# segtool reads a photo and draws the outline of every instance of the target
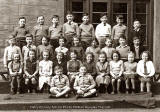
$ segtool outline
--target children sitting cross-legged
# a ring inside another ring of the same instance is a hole
[[[35,50],[30,50],[29,53],[29,58],[25,60],[24,65],[24,71],[25,77],[24,75],[25,83],[26,86],[27,88],[29,94],[32,90],[32,92],[36,92],[37,90],[37,85],[38,75],[37,77],[38,73],[38,65],[39,63],[37,59],[36,61],[36,54]]]
[[[50,90],[51,94],[49,97],[50,98],[57,98],[64,97],[68,97],[68,93],[70,90],[70,86],[68,77],[65,75],[63,75],[63,68],[60,66],[56,66],[54,69],[55,75],[52,79],[51,82],[51,86]]]
[[[96,93],[96,89],[95,88],[96,84],[93,78],[90,74],[87,73],[87,68],[85,66],[81,66],[79,72],[80,72],[78,76],[76,78],[74,84],[74,89],[75,89],[77,94],[76,97],[77,98],[83,97],[81,98],[91,97]],[[97,96],[96,94],[95,96]]]

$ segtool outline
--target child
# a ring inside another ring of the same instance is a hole
[[[35,42],[35,44],[36,46],[41,45],[41,41],[43,36],[46,36],[44,37],[48,36],[48,26],[45,26],[44,23],[45,19],[44,16],[38,16],[37,19],[37,23],[38,23],[35,27],[34,25],[33,31],[33,35]]]
[[[68,77],[65,75],[63,75],[63,68],[60,66],[56,66],[54,69],[55,75],[52,79],[51,82],[51,86],[50,90],[51,94],[50,98],[55,98],[53,97],[57,98],[62,97],[65,96],[63,97],[68,97],[68,93],[70,90],[70,86]]]
[[[22,53],[24,61],[27,59],[28,59],[29,55],[29,50],[33,50],[37,51],[37,47],[35,45],[34,46],[32,42],[33,40],[33,36],[31,34],[27,34],[26,37],[26,41],[27,45],[23,46],[22,51]]]
[[[140,85],[141,92],[144,92],[144,86],[148,87],[147,88],[147,92],[150,93],[151,91],[151,80],[155,73],[155,69],[152,61],[150,61],[150,56],[148,51],[144,51],[141,56],[142,60],[139,61],[137,65],[137,72],[140,77],[141,84]]]
[[[39,45],[37,48],[37,56],[39,60],[42,60],[42,54],[44,50],[48,50],[49,52],[49,56],[50,54],[49,60],[53,60],[53,56],[54,52],[53,54],[53,48],[49,43],[49,38],[48,37],[44,37],[43,35],[42,40],[42,45]]]
[[[123,36],[120,36],[119,39],[119,44],[120,44],[117,48],[116,46],[116,50],[120,53],[121,58],[123,61],[127,61],[127,57],[129,50],[130,52],[130,48],[126,43],[126,38],[123,34]]]
[[[107,15],[106,14],[102,14],[100,19],[101,23],[97,25],[95,32],[96,37],[99,43],[100,48],[103,48],[104,46],[105,39],[110,37],[111,35],[111,24],[110,26],[107,22]]]
[[[62,52],[58,52],[56,56],[56,60],[54,62],[54,66],[61,66],[63,69],[63,73],[66,74],[67,74],[67,63],[63,53]]]
[[[135,93],[135,76],[137,75],[136,70],[137,66],[137,62],[134,62],[134,58],[135,56],[133,52],[129,52],[128,55],[128,61],[126,62],[124,62],[124,70],[123,74],[125,78],[126,90],[127,95],[129,92],[129,82],[131,79],[132,93]]]
[[[98,42],[96,38],[94,38],[91,43],[91,46],[86,49],[86,55],[88,52],[92,52],[94,55],[95,63],[97,61],[98,57],[98,53],[100,52],[100,48],[98,46],[97,48]]]
[[[26,18],[24,17],[20,17],[19,20],[18,24],[20,25],[14,29],[13,34],[16,38],[16,42],[17,46],[19,46],[22,50],[22,47],[26,44],[25,39],[25,35],[29,33],[29,29],[27,28],[26,27]]]
[[[75,79],[79,72],[79,69],[82,64],[82,62],[81,61],[77,59],[77,55],[78,56],[76,51],[72,51],[71,53],[70,51],[70,58],[71,58],[67,63],[67,69],[68,73],[67,73],[69,77],[70,83],[70,84],[73,90],[73,84]]]
[[[140,37],[139,39],[136,35],[133,39],[133,44],[135,44],[131,46],[131,51],[133,51],[135,55],[135,60],[136,62],[140,61],[140,56],[141,54],[145,49],[141,43],[140,45],[141,41],[140,43]]]
[[[13,55],[18,53],[20,55],[20,59],[21,63],[23,60],[21,51],[20,47],[16,46],[15,43],[16,45],[16,40],[14,36],[12,35],[10,35],[8,40],[9,44],[9,46],[5,48],[4,53],[4,61],[3,59],[4,66],[7,70],[8,68],[8,63],[13,60]]]
[[[63,36],[66,38],[67,42],[67,46],[69,43],[70,45],[74,36],[78,36],[79,38],[79,31],[78,24],[74,22],[73,23],[74,17],[72,13],[68,13],[66,16],[67,21],[63,26]]]
[[[43,60],[39,62],[39,89],[42,93],[43,92],[44,84],[47,84],[48,87],[46,88],[48,89],[50,85],[51,78],[53,66],[53,62],[49,60],[49,51],[48,50],[44,50],[43,53]]]
[[[95,88],[96,84],[92,76],[88,74],[87,73],[87,68],[85,66],[81,66],[79,72],[80,72],[78,76],[76,77],[74,85],[74,89],[77,91],[77,95],[76,98],[83,97],[83,98],[90,97],[94,94],[96,93],[96,89]]]
[[[115,94],[116,89],[115,86],[115,81],[117,81],[117,92],[120,93],[121,78],[121,76],[124,70],[123,62],[124,61],[120,60],[120,53],[117,51],[113,51],[112,55],[111,59],[112,57],[112,61],[110,61],[110,74],[112,77],[111,76],[112,81],[111,79],[112,83],[112,93],[110,94]]]
[[[84,58],[84,50],[81,44],[80,39],[80,37],[79,39],[76,35],[74,38],[73,36],[73,46],[70,47],[70,52],[75,51],[79,54],[78,55],[77,58],[82,61]]]
[[[22,65],[20,61],[20,55],[18,53],[14,53],[16,54],[13,54],[13,59],[10,63],[9,61],[8,67],[9,69],[9,73],[11,77],[11,94],[15,94],[16,93],[15,91],[17,88],[17,94],[20,94],[20,91],[21,87],[20,89],[21,85],[20,87],[22,75]],[[17,82],[17,85],[14,84]]]
[[[84,22],[79,26],[81,41],[84,42],[86,45],[87,48],[90,44],[92,40],[95,35],[94,34],[94,29],[93,25],[89,23],[89,15],[87,14],[83,14],[82,21]]]
[[[87,73],[89,73],[95,80],[96,74],[96,69],[94,60],[94,56],[92,52],[88,52],[87,54],[86,52],[86,61],[83,63],[84,67],[85,65],[87,69]]]
[[[65,47],[66,39],[62,37],[61,37],[58,39],[59,43],[59,48],[58,46],[55,50],[56,53],[61,52],[66,56],[67,56],[68,52],[68,48]]]
[[[24,68],[25,78],[24,76],[25,80],[25,84],[28,90],[28,94],[29,93],[33,90],[33,92],[36,92],[37,88],[37,82],[38,76],[37,78],[38,72],[38,64],[39,64],[37,60],[36,59],[36,51],[32,49],[33,50],[29,50],[28,52],[29,56],[25,61],[24,64]]]
[[[112,39],[108,38],[107,37],[105,42],[106,46],[104,48],[103,47],[101,51],[106,53],[107,59],[109,62],[111,59],[112,52],[116,49],[112,47]]]
[[[54,48],[58,47],[58,43],[57,45],[59,37],[63,36],[62,35],[62,25],[59,25],[59,16],[57,15],[53,15],[52,20],[52,24],[53,22],[52,26],[49,27],[49,31],[50,43]]]
[[[119,15],[115,17],[117,18],[116,19],[117,25],[113,26],[112,32],[113,46],[114,47],[116,48],[119,44],[119,38],[123,35],[125,35],[127,38],[127,28],[123,23],[123,15]]]
[[[110,82],[109,69],[109,63],[107,61],[107,57],[105,53],[104,52],[100,52],[98,59],[98,62],[96,64],[97,75],[96,80],[97,85],[100,93],[105,93]]]
[[[136,36],[140,39],[140,44],[143,45],[144,45],[145,37],[145,33],[141,27],[141,24],[139,20],[135,20],[133,25],[134,29],[131,31],[132,36],[131,34],[131,39],[128,40],[130,40],[129,43],[130,46],[134,44],[132,43],[133,41],[133,37]]]

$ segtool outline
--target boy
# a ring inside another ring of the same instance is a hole
[[[53,22],[52,26],[49,27],[49,31],[50,43],[54,48],[58,47],[58,40],[60,36],[61,38],[62,34],[62,25],[59,25],[59,16],[57,15],[53,15],[52,20],[52,24]]]
[[[9,41],[9,46],[5,48],[4,53],[4,60],[3,58],[4,67],[8,69],[8,63],[13,60],[13,58],[14,54],[18,53],[20,55],[20,59],[22,63],[22,58],[23,60],[21,51],[20,47],[16,46],[15,43],[16,45],[16,40],[13,35],[10,35],[9,38],[8,43]]]
[[[121,35],[125,35],[127,38],[127,28],[123,23],[123,16],[122,15],[118,15],[117,17],[116,15],[116,19],[117,25],[113,26],[112,32],[113,46],[114,47],[116,48],[118,46],[119,42],[119,38]]]
[[[66,15],[67,22],[64,24],[63,25],[63,36],[66,38],[67,42],[67,46],[69,43],[70,45],[74,36],[78,36],[79,38],[79,31],[78,24],[74,22],[73,21],[74,17],[73,14],[69,13]]]
[[[139,61],[141,57],[140,56],[143,51],[145,51],[145,47],[144,49],[143,45],[139,44],[142,42],[140,42],[140,38],[136,36],[134,36],[133,39],[133,44],[135,44],[131,46],[131,51],[133,51],[135,55],[135,61],[138,62]]]
[[[25,39],[25,35],[29,33],[29,29],[25,27],[27,26],[25,26],[26,24],[26,18],[24,17],[20,17],[19,20],[18,24],[20,25],[14,29],[13,34],[16,38],[16,42],[17,46],[19,46],[22,50],[22,47],[26,44]]]
[[[84,97],[82,98],[90,97],[94,94],[96,93],[96,89],[95,88],[96,84],[92,76],[88,74],[87,73],[87,68],[85,66],[81,66],[79,72],[80,70],[79,76],[76,77],[74,84],[74,88],[77,92],[77,94],[76,98],[77,98]]]
[[[65,75],[63,75],[63,68],[61,66],[56,66],[54,69],[55,75],[52,79],[51,82],[51,86],[50,91],[52,95],[49,97],[52,98],[56,97],[57,98],[61,97],[65,96],[63,97],[68,97],[68,93],[70,90],[70,86],[68,77]]]
[[[87,14],[83,14],[82,21],[84,22],[79,26],[80,32],[81,41],[85,43],[87,48],[88,47],[89,47],[90,44],[95,35],[94,34],[94,29],[93,25],[89,23],[89,15]]]
[[[33,31],[33,36],[35,41],[35,45],[37,46],[41,44],[41,40],[43,36],[48,36],[48,26],[45,26],[44,24],[45,20],[44,16],[39,16],[38,15],[37,20],[38,25],[34,26]]]
[[[95,32],[96,37],[99,43],[100,48],[104,47],[104,45],[105,39],[110,37],[111,35],[111,24],[110,26],[107,22],[108,18],[107,20],[107,15],[106,14],[102,14],[100,19],[101,23],[97,25]]]
[[[22,53],[24,61],[27,59],[28,59],[29,55],[28,54],[31,49],[37,51],[37,49],[35,45],[33,45],[32,40],[33,42],[33,38],[32,34],[27,34],[26,37],[26,41],[27,45],[23,46],[22,51]]]
[[[123,35],[119,37],[119,44],[121,44],[117,47],[116,48],[116,49],[120,54],[122,60],[125,61],[127,60],[128,52],[130,51],[130,47],[126,44],[126,37]]]
[[[145,33],[141,27],[141,24],[139,20],[135,20],[134,23],[133,27],[135,28],[131,31],[132,36],[131,34],[131,39],[128,40],[130,40],[129,43],[130,46],[134,44],[132,43],[133,41],[133,37],[135,36],[139,37],[140,41],[140,44],[144,45],[145,37],[144,33],[145,35]]]

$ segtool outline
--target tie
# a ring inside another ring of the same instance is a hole
[[[106,23],[104,23],[104,26],[106,26]]]
[[[56,25],[55,23],[54,28],[57,28],[57,24]]]
[[[144,74],[147,75],[147,69],[146,62],[144,62]]]
[[[71,25],[71,21],[69,21],[69,25]]]
[[[59,77],[59,82],[61,82],[60,75]]]

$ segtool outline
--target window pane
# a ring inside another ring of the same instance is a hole
[[[113,13],[127,13],[127,3],[113,3]]]
[[[107,12],[107,3],[103,2],[98,3],[100,2],[93,2],[93,12]]]
[[[142,24],[146,24],[146,14],[136,14],[136,19],[138,19],[141,23]]]
[[[82,17],[83,13],[73,13],[74,15],[74,21],[78,23],[81,23],[82,21]]]
[[[72,11],[81,12],[83,12],[83,2],[72,2]]]
[[[136,13],[146,13],[146,3],[136,3]]]

